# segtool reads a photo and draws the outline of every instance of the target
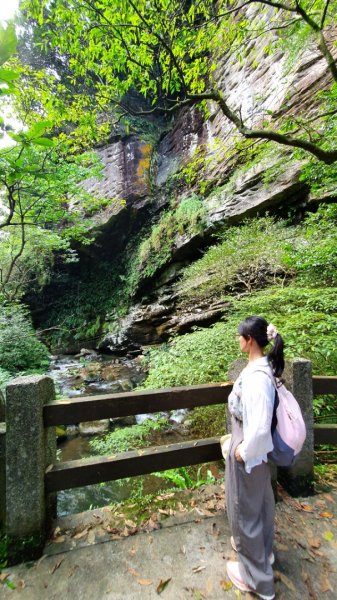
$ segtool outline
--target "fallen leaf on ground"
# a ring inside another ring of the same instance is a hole
[[[286,587],[295,593],[296,591],[296,589],[294,585],[290,579],[280,571],[274,571],[275,578],[280,580]]]
[[[138,550],[138,549],[134,547],[133,546],[129,552],[130,555],[133,556],[135,555]]]
[[[53,543],[63,543],[65,540],[65,536],[60,536],[58,537],[54,539],[53,538]]]
[[[141,579],[136,581],[138,582],[138,583],[143,586],[147,586],[152,585],[153,581],[148,579]]]
[[[106,531],[111,534],[120,534],[120,530],[114,527],[111,527],[109,526],[105,528]]]
[[[326,577],[322,576],[321,578],[320,585],[320,590],[323,594],[324,593],[328,591],[333,591],[333,589],[329,581]]]
[[[79,566],[77,565],[75,565],[69,569],[68,572],[68,578],[72,577],[74,574],[77,568],[79,568]]]
[[[0,576],[0,582],[2,583],[9,577],[10,573],[1,573]]]
[[[130,567],[129,569],[128,567],[128,571],[132,576],[139,577],[139,573],[135,571],[136,570]]]
[[[323,538],[327,541],[332,541],[334,538],[334,533],[331,531],[326,531],[325,533],[324,531]]]
[[[321,517],[326,518],[333,518],[334,514],[328,511],[324,511],[320,513],[319,513]]]
[[[160,594],[162,593],[167,586],[171,580],[171,578],[169,578],[165,580],[160,580],[160,582],[157,587],[156,590],[157,593]]]
[[[131,531],[133,530],[126,528],[128,527],[125,527],[123,532],[121,534],[122,537],[128,537],[131,535]]]
[[[151,517],[150,519],[143,524],[142,529],[146,529],[144,530],[149,531],[160,529],[160,524],[155,520]]]
[[[62,557],[58,560],[57,560],[52,569],[50,572],[50,574],[52,574],[59,568],[62,563],[64,559],[64,556]]]
[[[278,542],[276,546],[279,551],[288,551],[289,549],[289,547],[285,544],[279,543]]]
[[[308,543],[309,543],[311,547],[318,549],[321,545],[321,541],[317,538],[308,538]]]
[[[224,591],[228,591],[233,588],[233,583],[229,580],[221,580],[220,582],[220,586]]]
[[[135,528],[137,526],[135,522],[134,524],[134,522],[130,520],[126,520],[125,523],[125,525],[131,528]]]
[[[314,512],[313,507],[311,505],[303,504],[301,503],[300,505],[302,510],[306,512]]]
[[[196,506],[195,511],[201,516],[208,516],[213,517],[214,515],[213,513],[209,511],[204,509],[200,509],[197,507]]]
[[[313,587],[313,585],[309,575],[306,572],[302,571],[302,576],[303,580],[306,585],[308,589],[309,595],[308,599],[311,600],[318,600],[318,598]]]
[[[54,531],[53,530],[52,537],[53,539],[57,537],[59,534],[61,530],[59,526],[57,526]]]
[[[198,573],[207,568],[204,566],[197,566],[199,567],[192,568],[192,570],[194,573]]]
[[[73,538],[77,540],[82,538],[86,536],[88,534],[89,528],[87,527],[82,531],[74,535]]]

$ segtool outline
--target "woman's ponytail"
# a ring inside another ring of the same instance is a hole
[[[270,323],[267,328],[267,333],[268,341],[273,341],[273,346],[267,356],[270,363],[275,377],[281,377],[284,369],[284,344],[283,339],[274,326]]]

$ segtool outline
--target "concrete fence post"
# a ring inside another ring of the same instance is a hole
[[[6,461],[5,463],[6,451],[5,447],[6,441],[6,426],[4,422],[0,422],[0,532],[5,530],[5,515],[6,493]]]
[[[313,483],[314,475],[313,471],[314,461],[314,430],[313,407],[313,389],[311,361],[304,359],[298,358],[291,361],[287,361],[286,364],[283,378],[288,389],[292,391],[301,408],[307,431],[307,435],[305,443],[302,450],[291,467],[283,468],[278,468],[278,479],[291,495],[306,495],[313,492]]]
[[[1,390],[0,391],[0,532],[5,530],[5,519],[6,477],[6,461],[5,463],[6,451],[5,447],[6,441],[6,436],[5,413],[5,400]]]
[[[6,389],[6,521],[5,528],[10,546],[10,557],[13,562],[39,557],[43,549],[48,525],[48,516],[49,504],[45,496],[44,476],[46,467],[56,460],[56,440],[54,428],[45,429],[43,422],[43,406],[55,399],[55,393],[54,384],[51,378],[44,376],[26,376],[11,380]]]
[[[314,440],[313,415],[313,391],[311,362],[305,359],[298,358],[286,361],[285,368],[282,379],[284,380],[286,386],[294,395],[300,405],[307,430],[307,436],[303,449],[292,466],[287,468],[276,468],[271,462],[272,468],[272,478],[274,482],[273,486],[276,491],[276,478],[291,495],[304,495],[312,493],[313,489]],[[230,367],[228,375],[230,379],[234,381],[247,364],[247,360],[243,359],[237,359]],[[227,409],[227,432],[230,432],[230,419]]]

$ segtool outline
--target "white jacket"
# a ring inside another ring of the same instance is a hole
[[[271,432],[271,424],[273,413],[275,394],[275,389],[273,385],[272,380],[265,371],[272,373],[267,357],[264,356],[249,363],[245,369],[241,372],[242,388],[242,393],[241,397],[242,403],[243,429],[243,441],[240,445],[240,454],[245,463],[245,469],[247,473],[251,472],[252,468],[268,460],[267,455],[273,448]]]

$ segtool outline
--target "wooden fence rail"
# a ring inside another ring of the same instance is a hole
[[[6,426],[0,430],[0,455],[5,457],[5,461],[0,460],[0,480],[6,464],[5,483],[0,491],[0,525],[3,520],[8,537],[17,541],[34,538],[36,550],[41,549],[49,522],[49,508],[57,491],[180,467],[216,461],[222,457],[218,438],[202,439],[104,456],[60,463],[56,463],[56,448],[55,425],[65,425],[88,421],[142,414],[166,412],[177,409],[226,404],[232,387],[231,383],[213,384],[96,396],[54,401],[54,384],[50,378],[41,376],[28,376],[12,381],[6,388]],[[333,394],[337,396],[337,377],[312,376],[310,362],[303,359],[295,359],[288,364],[286,383],[292,389],[300,404],[306,421],[308,433],[304,448],[294,466],[281,472],[292,486],[298,483],[297,493],[308,491],[312,485],[314,444],[337,444],[337,424],[322,424],[313,426],[313,396]]]
[[[220,460],[222,456],[218,437],[173,444],[126,452],[111,456],[105,456],[59,463],[53,466],[52,470],[46,473],[45,479],[47,492],[51,492],[103,482],[111,481],[128,477],[142,475],[174,468],[205,463]]]
[[[163,412],[172,410],[225,403],[232,388],[232,383],[223,384],[208,384],[195,386],[171,388],[158,390],[132,392],[76,398],[58,401],[45,405],[43,410],[45,427],[57,425],[67,425],[87,421],[128,416],[133,415]]]
[[[134,476],[143,475],[156,471],[215,461],[222,458],[218,438],[209,438],[165,446],[151,447],[144,450],[124,452],[117,455],[70,461],[53,465],[46,474],[45,479],[47,492],[52,492]],[[44,406],[44,426],[71,424],[86,421],[173,410],[180,408],[188,408],[226,403],[232,387],[231,382],[221,384],[208,384],[195,386],[87,397],[57,401]],[[337,425],[314,424],[314,444],[337,444]],[[337,394],[337,377],[329,377],[313,376],[313,395]]]

